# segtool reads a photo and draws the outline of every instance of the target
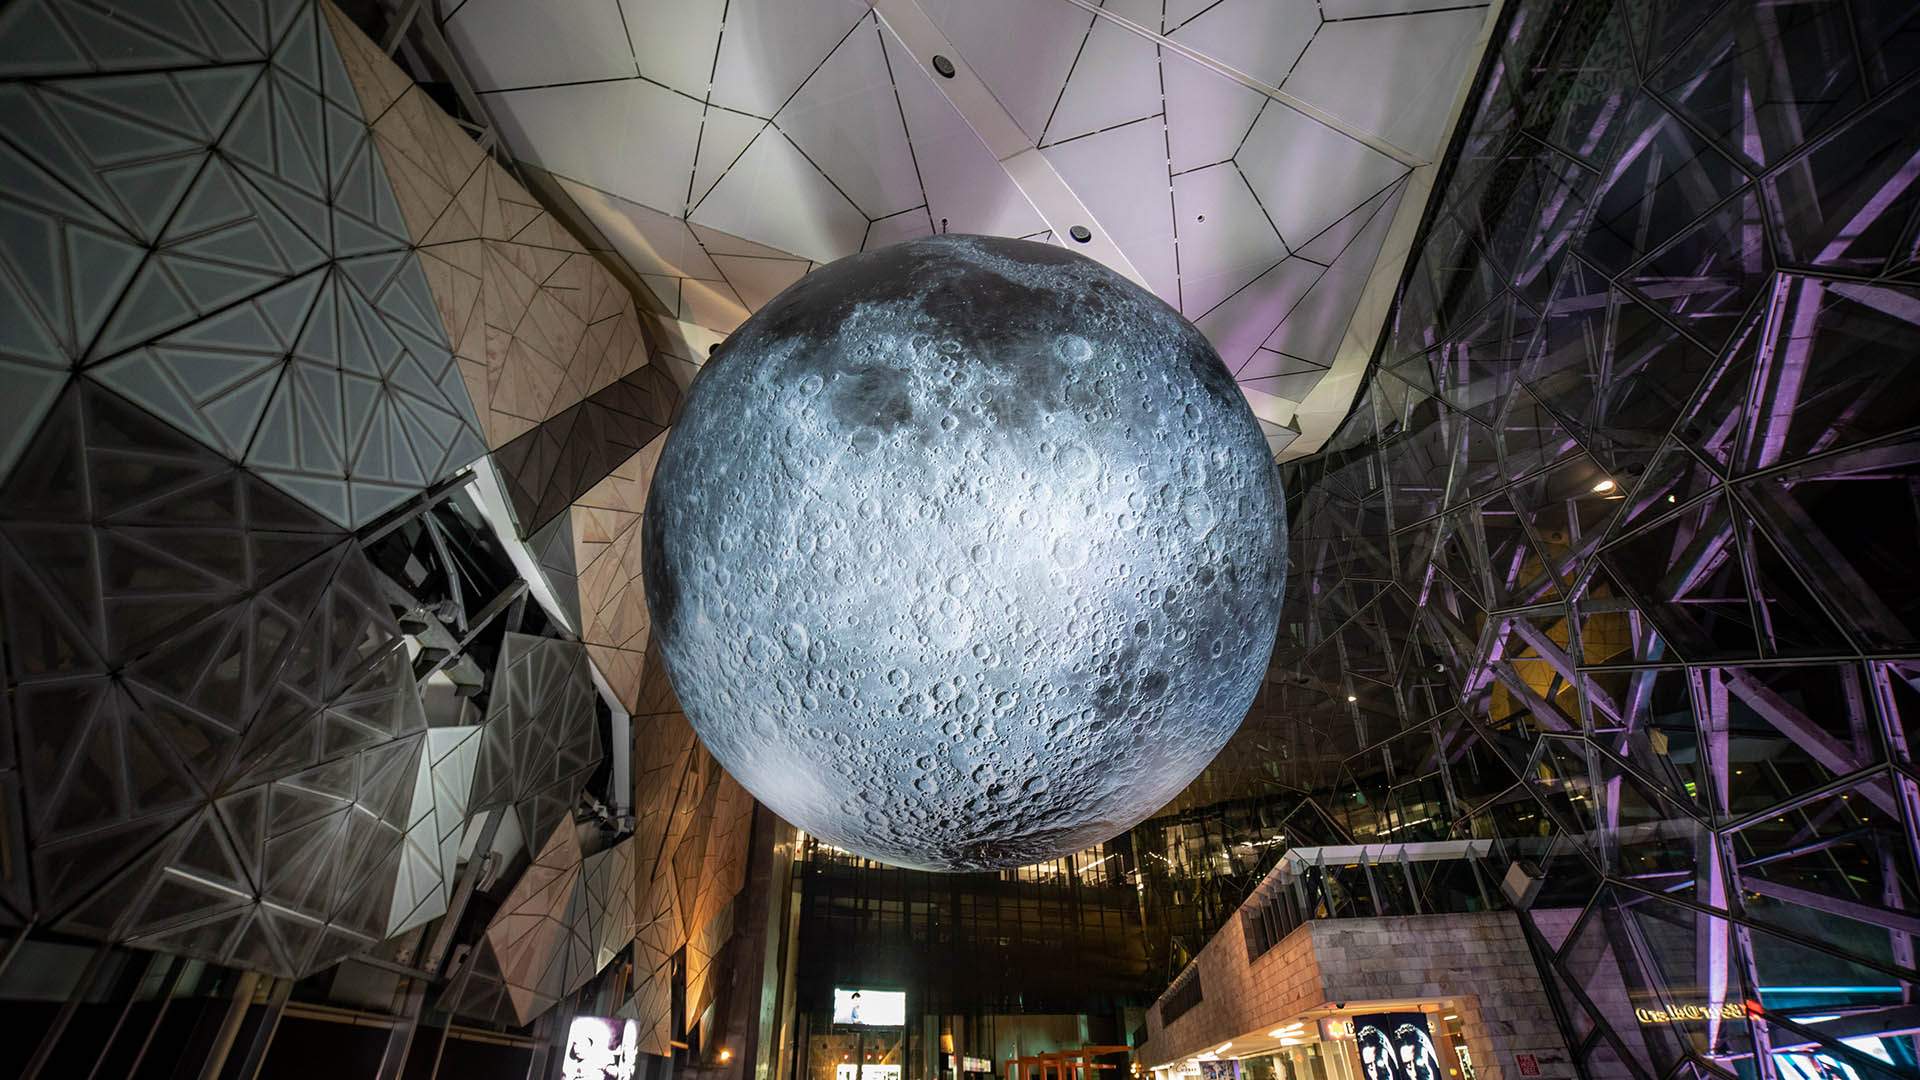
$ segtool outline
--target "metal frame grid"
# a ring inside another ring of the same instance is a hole
[[[1514,2],[1415,253],[1366,393],[1324,454],[1288,468],[1294,568],[1267,710],[1291,725],[1276,764],[1285,785],[1317,793],[1357,842],[1490,838],[1496,877],[1518,861],[1542,886],[1527,916],[1580,1068],[1589,1077],[1811,1076],[1816,1052],[1864,1077],[1913,1075],[1915,1054],[1914,1027],[1919,792],[1905,729],[1915,709],[1920,617],[1906,557],[1919,535],[1920,415],[1896,382],[1920,352],[1920,260],[1916,260],[1920,92],[1912,5],[1802,2],[1670,4]]]

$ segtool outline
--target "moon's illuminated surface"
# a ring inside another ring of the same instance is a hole
[[[1283,585],[1285,528],[1279,481],[1257,423],[1220,360],[1201,334],[1161,301],[1097,263],[1056,246],[953,235],[904,243],[830,264],[802,279],[748,320],[705,366],[663,451],[646,509],[644,579],[656,635],[679,699],[706,745],[745,787],[788,821],[826,841],[892,864],[944,870],[1014,867],[1109,839],[1162,806],[1204,767],[1240,724],[1270,657]]]

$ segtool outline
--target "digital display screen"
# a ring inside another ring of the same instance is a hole
[[[562,1061],[561,1080],[633,1080],[637,1058],[637,1026],[634,1021],[609,1018],[578,1017],[570,1024],[566,1050]]]
[[[1408,1012],[1357,1016],[1353,1018],[1354,1038],[1361,1063],[1361,1080],[1446,1080],[1424,1014]]]
[[[834,993],[833,1023],[869,1026],[905,1026],[905,992],[864,989],[835,989]]]

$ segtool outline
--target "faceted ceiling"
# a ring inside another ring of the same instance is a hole
[[[547,173],[675,318],[723,334],[815,264],[936,231],[991,233],[1066,243],[1072,225],[1088,226],[1087,252],[1132,276],[1196,322],[1216,344],[1283,458],[1314,451],[1349,408],[1448,127],[1477,58],[1488,6],[1432,0],[883,0],[585,0],[556,7],[509,0],[441,0],[441,22],[497,130],[516,158]],[[951,79],[934,72],[935,54],[955,63]]]

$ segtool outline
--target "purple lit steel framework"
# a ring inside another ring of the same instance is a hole
[[[1281,748],[1278,783],[1314,794],[1355,841],[1491,838],[1496,876],[1517,860],[1545,880],[1527,919],[1580,1066],[1589,1077],[1778,1076],[1789,1054],[1819,1051],[1863,1077],[1914,1075],[1920,1015],[1913,945],[1920,932],[1920,787],[1904,729],[1920,703],[1920,393],[1920,16],[1909,2],[1547,3],[1515,2],[1419,242],[1373,375],[1353,415],[1321,456],[1288,467],[1295,521],[1289,603],[1259,728]]]

